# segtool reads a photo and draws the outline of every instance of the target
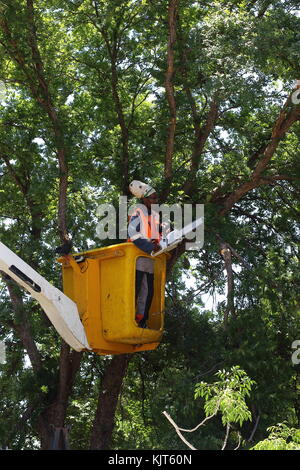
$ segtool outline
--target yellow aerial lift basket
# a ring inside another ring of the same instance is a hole
[[[76,303],[86,334],[91,349],[99,355],[130,353],[146,350],[153,350],[158,346],[162,338],[164,321],[164,293],[166,277],[166,259],[168,255],[164,253],[154,258],[141,251],[133,243],[129,242],[88,251],[80,254],[84,260],[77,263],[73,256],[65,256],[57,259],[62,265],[64,293]],[[149,314],[147,328],[139,328],[135,320],[135,291],[136,261],[140,256],[152,258],[154,262],[154,294]]]

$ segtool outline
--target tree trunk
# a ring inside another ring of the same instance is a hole
[[[59,381],[55,401],[46,406],[44,412],[41,413],[39,421],[39,430],[42,450],[46,450],[53,449],[53,443],[55,435],[55,431],[60,429],[67,430],[65,427],[65,420],[69,397],[71,393],[77,371],[79,370],[82,354],[75,351],[70,351],[70,347],[65,343],[63,341],[61,349],[59,368]],[[64,449],[65,447],[63,441],[58,441],[59,446],[55,449]]]
[[[92,431],[90,445],[91,449],[104,450],[110,448],[111,444],[112,434],[114,427],[114,422],[115,414],[122,385],[123,379],[126,373],[128,364],[130,359],[130,355],[116,355],[111,361],[105,371],[100,390],[96,414]]]
[[[167,67],[165,79],[165,88],[169,109],[169,121],[166,148],[165,163],[164,174],[166,182],[167,188],[172,178],[172,162],[174,149],[174,145],[176,125],[176,105],[173,80],[175,72],[174,64],[175,54],[174,48],[176,41],[176,30],[177,12],[179,0],[170,0],[168,8],[168,25],[169,31],[167,53]]]

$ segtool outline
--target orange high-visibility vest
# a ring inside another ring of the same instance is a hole
[[[128,241],[133,241],[139,238],[145,238],[151,240],[157,240],[157,241],[161,240],[161,235],[159,231],[160,224],[159,221],[159,217],[158,213],[152,211],[150,216],[148,213],[147,216],[141,208],[137,208],[131,217],[139,216],[140,226],[140,231],[130,238],[128,238]]]

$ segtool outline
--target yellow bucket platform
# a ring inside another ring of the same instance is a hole
[[[153,350],[158,346],[162,338],[164,322],[164,293],[166,277],[166,253],[153,258],[137,248],[133,243],[129,242],[87,251],[74,256],[83,256],[84,260],[77,263],[73,256],[62,257],[57,260],[62,264],[64,293],[76,303],[87,337],[89,344],[93,351],[100,355],[130,353],[146,350]],[[154,262],[154,294],[147,324],[147,328],[139,328],[135,320],[135,293],[136,259],[142,256],[152,258]]]

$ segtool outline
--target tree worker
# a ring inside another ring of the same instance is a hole
[[[152,205],[158,203],[158,196],[154,188],[147,184],[134,179],[129,186],[130,192],[136,197],[141,200],[141,204],[137,206],[130,218],[128,229],[129,241],[132,241],[139,249],[148,254],[159,251],[160,247],[158,242],[161,238],[161,226],[159,222],[159,214],[153,210]],[[154,292],[154,259],[141,256],[137,258],[136,267],[136,288],[135,292],[136,302],[136,315],[135,319],[139,327],[146,328],[150,308]]]

